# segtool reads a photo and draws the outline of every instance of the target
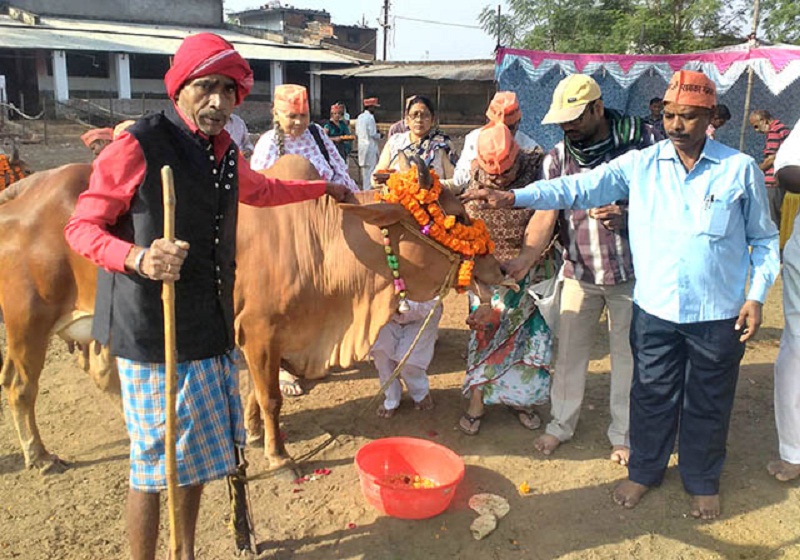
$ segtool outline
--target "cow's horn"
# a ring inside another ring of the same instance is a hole
[[[398,168],[400,172],[407,172],[410,168],[410,164],[408,158],[404,152],[401,149],[397,154],[397,162]]]
[[[432,184],[432,180],[428,167],[425,163],[417,154],[412,156],[411,160],[418,169],[419,184],[421,188],[429,189]]]

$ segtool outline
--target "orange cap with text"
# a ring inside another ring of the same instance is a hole
[[[496,93],[492,99],[486,112],[487,118],[492,122],[500,122],[508,126],[513,125],[521,119],[521,113],[516,94],[510,91],[501,91]]]
[[[477,145],[477,160],[479,165],[485,172],[495,175],[501,174],[509,170],[514,163],[519,152],[519,148],[508,127],[504,123],[492,122],[483,127],[479,133]]]
[[[283,113],[292,114],[305,114],[309,113],[309,106],[307,89],[303,86],[292,84],[285,84],[275,86],[273,107]]]
[[[668,85],[663,100],[666,103],[673,103],[708,108],[714,107],[717,103],[715,83],[704,74],[697,71],[681,70],[674,73]]]

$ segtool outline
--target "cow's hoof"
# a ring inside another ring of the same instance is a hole
[[[282,457],[268,457],[269,465],[269,470],[274,478],[289,482],[293,481],[302,476],[302,472],[300,468],[295,462],[288,458]]]
[[[29,468],[38,470],[40,475],[60,474],[64,472],[69,468],[69,464],[61,459],[56,455],[52,454],[48,454],[32,462],[29,466]]]
[[[265,439],[263,431],[260,433],[254,433],[248,432],[246,441],[247,447],[259,448],[263,448],[264,446]]]

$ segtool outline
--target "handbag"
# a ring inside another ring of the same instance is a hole
[[[528,292],[535,300],[539,311],[551,332],[557,332],[560,312],[560,298],[563,281],[563,265],[559,270],[558,274],[528,287]]]

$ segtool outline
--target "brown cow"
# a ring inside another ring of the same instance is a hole
[[[89,352],[90,340],[84,319],[75,321],[81,313],[92,313],[94,305],[96,269],[93,264],[68,249],[63,233],[64,226],[73,209],[79,193],[86,188],[91,169],[90,165],[70,165],[53,170],[40,172],[16,183],[0,195],[0,294],[0,306],[6,327],[7,354],[4,361],[0,353],[0,384],[6,391],[27,466],[45,471],[64,466],[56,455],[48,453],[41,440],[35,418],[35,409],[40,376],[50,335],[57,332],[71,344],[80,343],[84,350],[82,366],[90,372],[98,386],[112,394],[119,396],[119,380],[115,367],[106,350]]]
[[[286,360],[298,374],[310,378],[324,377],[329,366],[349,367],[355,360],[365,360],[382,326],[388,322],[397,305],[391,272],[387,265],[380,229],[387,226],[411,300],[425,301],[435,296],[453,264],[457,265],[461,258],[434,246],[420,234],[418,226],[404,227],[400,221],[414,222],[406,210],[398,204],[374,204],[374,192],[357,194],[361,205],[339,205],[327,198],[276,208],[258,208],[241,205],[237,241],[237,275],[235,301],[237,339],[245,354],[255,385],[246,409],[249,436],[257,438],[262,435],[261,412],[266,420],[265,454],[274,468],[292,465],[277,430],[282,399],[278,374],[281,359]],[[296,156],[287,156],[265,174],[311,179],[317,174],[306,161]],[[476,277],[489,284],[499,284],[503,279],[499,266],[493,257],[476,259]],[[445,190],[441,200],[447,212],[468,220],[462,204]]]
[[[237,334],[255,381],[255,395],[268,413],[266,454],[274,467],[285,465],[288,459],[282,444],[276,437],[281,400],[278,376],[279,359],[286,358],[297,371],[309,377],[322,377],[329,365],[350,365],[354,359],[363,359],[397,304],[378,226],[388,225],[411,298],[422,300],[432,297],[446,276],[452,260],[398,223],[411,217],[401,206],[388,204],[340,205],[326,198],[272,209],[240,205],[236,288]],[[36,427],[34,407],[48,340],[54,331],[69,340],[85,343],[86,329],[62,329],[61,325],[71,321],[76,310],[91,313],[94,304],[96,267],[69,249],[62,231],[79,195],[88,185],[90,165],[72,165],[36,174],[21,182],[0,203],[0,266],[5,273],[0,278],[0,306],[5,317],[8,352],[0,374],[0,381],[7,392],[27,465],[46,470],[63,464],[45,449]],[[100,387],[119,395],[119,379],[105,351],[98,356],[90,351],[86,365]],[[286,156],[265,174],[284,177],[314,178],[316,173],[308,162],[298,156]],[[475,274],[489,283],[497,283],[502,277],[495,259],[482,259]],[[249,431],[262,433],[257,408],[250,407]],[[445,202],[462,214],[464,209],[454,198]],[[372,193],[360,194],[361,202],[371,201]]]

